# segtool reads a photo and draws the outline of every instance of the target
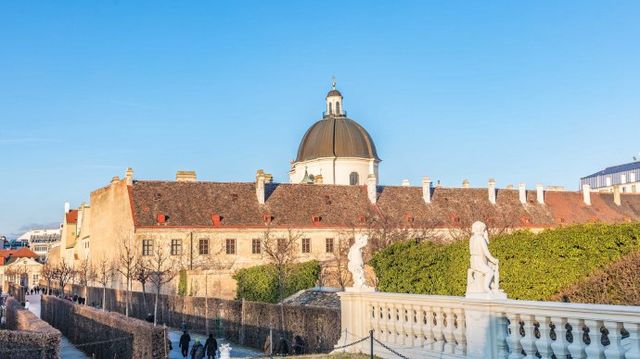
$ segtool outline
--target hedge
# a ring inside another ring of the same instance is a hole
[[[275,303],[278,302],[278,283],[276,267],[271,264],[240,269],[235,273],[233,277],[237,282],[237,291],[236,298],[252,301]],[[315,260],[292,265],[288,272],[285,282],[284,298],[285,298],[295,293],[300,290],[313,287],[316,283],[321,268],[319,262]]]
[[[500,285],[511,299],[547,300],[557,293],[583,278],[624,256],[640,248],[640,223],[615,224],[593,224],[577,225],[545,230],[538,234],[523,230],[491,238],[490,247],[492,254],[500,260]],[[378,290],[392,292],[464,296],[466,285],[466,274],[469,262],[468,239],[449,244],[409,241],[396,243],[376,253],[370,262],[376,273],[378,280]]]

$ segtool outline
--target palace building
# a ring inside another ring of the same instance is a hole
[[[114,177],[109,184],[92,192],[89,204],[65,212],[61,243],[49,257],[53,262],[61,260],[76,262],[88,258],[95,262],[103,258],[115,258],[123,241],[132,243],[144,258],[159,249],[179,261],[188,274],[189,294],[202,294],[206,285],[208,293],[229,298],[235,295],[235,284],[231,276],[236,269],[269,262],[263,250],[265,234],[283,238],[295,231],[298,236],[298,261],[316,259],[327,265],[335,261],[340,241],[351,238],[355,232],[369,233],[378,242],[390,239],[389,233],[415,234],[419,239],[455,240],[477,220],[484,220],[490,228],[507,230],[522,228],[537,230],[575,223],[600,222],[613,223],[640,220],[640,196],[626,193],[608,193],[549,191],[539,184],[531,191],[522,183],[516,188],[497,188],[494,179],[479,188],[473,188],[466,182],[459,188],[435,187],[427,176],[419,186],[404,185],[396,186],[378,184],[379,157],[372,138],[362,125],[347,117],[342,96],[334,85],[326,97],[326,106],[323,118],[313,124],[303,136],[289,174],[289,183],[275,183],[269,174],[259,169],[253,182],[215,182],[198,179],[194,171],[177,171],[175,181],[137,179],[129,168],[122,178]],[[113,286],[121,286],[121,281],[115,281]]]

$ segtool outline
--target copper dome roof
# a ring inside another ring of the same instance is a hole
[[[339,91],[334,88],[327,93],[326,97],[337,96],[342,97],[342,95]]]
[[[356,122],[348,118],[340,116],[327,116],[310,127],[303,137],[299,147],[296,162],[325,157],[355,157],[373,159],[379,160],[374,143],[371,137],[363,127]]]

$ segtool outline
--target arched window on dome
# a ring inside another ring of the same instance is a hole
[[[337,101],[336,104],[336,114],[339,115],[341,114],[340,109],[340,102]]]
[[[356,172],[351,172],[350,175],[350,185],[358,185],[359,183],[359,174]]]
[[[329,103],[329,114],[332,114],[332,103]]]

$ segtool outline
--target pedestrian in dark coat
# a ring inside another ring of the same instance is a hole
[[[211,359],[215,358],[216,352],[218,347],[217,342],[213,335],[214,334],[209,334],[204,346],[206,351],[207,359]]]
[[[198,339],[196,339],[194,344],[191,350],[191,359],[203,359],[205,354],[205,349]]]
[[[179,346],[181,350],[181,352],[184,358],[187,358],[187,356],[189,352],[189,343],[191,338],[190,337],[186,330],[185,330],[181,336],[180,339]]]

